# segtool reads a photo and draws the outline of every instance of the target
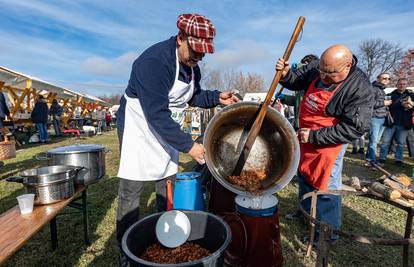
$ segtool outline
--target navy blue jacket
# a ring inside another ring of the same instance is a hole
[[[0,119],[4,120],[6,116],[8,116],[10,113],[6,103],[6,101],[3,93],[0,92]]]
[[[45,100],[39,100],[35,105],[31,114],[31,116],[33,123],[47,123],[48,117],[48,113],[49,109]]]
[[[166,142],[179,151],[184,152],[188,152],[191,148],[193,144],[191,136],[180,129],[180,125],[171,118],[171,112],[169,109],[169,101],[168,94],[174,83],[176,70],[176,35],[166,40],[150,47],[146,50],[134,61],[128,85],[125,92],[128,97],[133,98],[138,98],[147,121],[150,125]],[[211,91],[201,90],[200,83],[201,76],[199,66],[194,67],[195,88],[193,96],[188,103],[189,105],[204,108],[210,108],[219,104],[219,91]],[[119,128],[120,134],[123,134],[126,100],[123,96],[120,101],[120,107],[117,114],[117,123]],[[178,80],[188,83],[191,81],[191,68],[187,67],[183,64],[179,64],[180,67]]]

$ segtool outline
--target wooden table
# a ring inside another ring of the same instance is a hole
[[[76,189],[75,194],[70,198],[53,204],[34,206],[33,213],[21,215],[18,205],[0,215],[0,265],[3,263],[18,250],[35,234],[46,224],[50,223],[52,247],[53,251],[57,246],[57,238],[56,217],[61,210],[67,206],[82,210],[84,227],[84,235],[85,243],[89,245],[88,230],[87,192],[87,187],[81,186]],[[81,203],[74,202],[79,199],[82,199]]]

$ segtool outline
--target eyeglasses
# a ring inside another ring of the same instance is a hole
[[[349,63],[345,63],[339,70],[329,71],[327,71],[321,70],[319,64],[318,64],[316,68],[321,75],[335,75],[340,73],[345,69],[348,64]]]

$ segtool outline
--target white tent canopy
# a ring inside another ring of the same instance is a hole
[[[14,71],[5,67],[0,66],[0,81],[5,82],[4,86],[9,86],[16,89],[23,90],[27,87],[27,82],[31,80],[31,87],[39,91],[40,94],[52,93],[56,93],[58,98],[65,99],[74,99],[78,96],[83,98],[86,102],[97,103],[106,106],[110,106],[112,105],[96,97],[90,95],[79,93],[69,89],[57,86],[32,76]]]
[[[76,97],[76,93],[68,89],[56,86],[46,82],[38,78],[28,75],[11,70],[4,67],[0,67],[0,81],[2,81],[6,84],[3,85],[18,89],[23,90],[27,87],[27,82],[31,79],[31,86],[42,93],[42,91],[50,92],[52,93],[56,93],[59,98],[68,99]]]

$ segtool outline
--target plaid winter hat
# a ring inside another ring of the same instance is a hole
[[[214,48],[213,39],[215,35],[216,31],[213,25],[210,20],[203,16],[198,14],[181,14],[178,18],[177,23],[177,27],[188,35],[188,41],[192,49],[197,52],[202,53],[214,53]]]

